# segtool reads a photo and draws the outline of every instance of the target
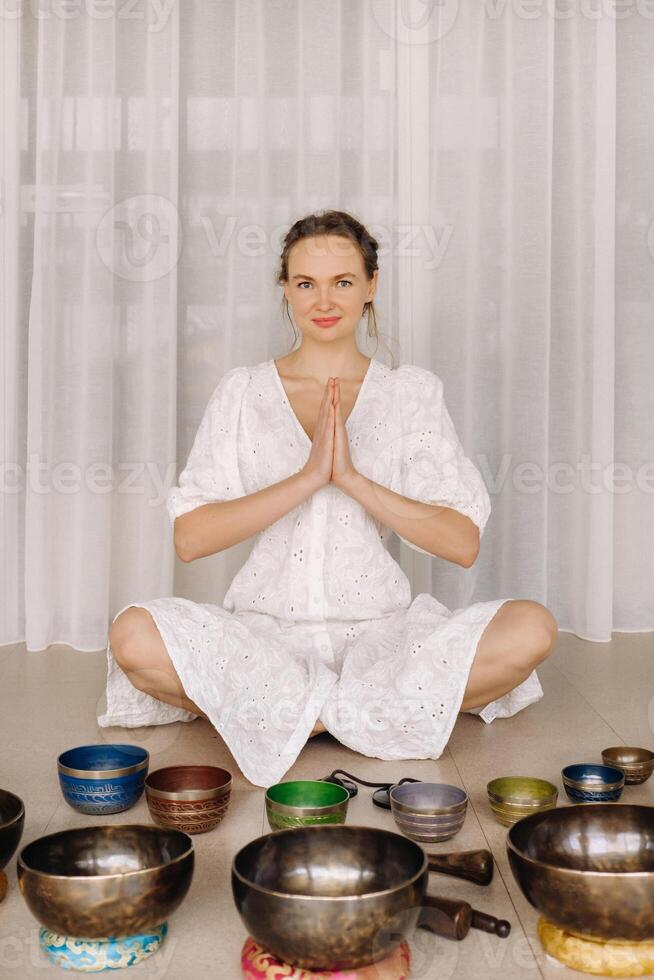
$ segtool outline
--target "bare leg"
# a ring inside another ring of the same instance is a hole
[[[112,624],[109,634],[110,644],[119,665],[134,686],[160,701],[182,708],[207,720],[207,715],[187,696],[151,614],[141,607],[128,607]],[[324,725],[318,720],[310,737],[325,731]]]
[[[206,714],[187,696],[152,617],[148,611],[140,607],[128,607],[114,622],[110,628],[109,639],[116,660],[129,679],[133,686],[159,700],[188,711],[208,720]]]
[[[532,600],[508,600],[498,611],[483,632],[474,658],[460,711],[483,706],[509,692],[525,680],[536,666],[544,660],[554,649],[558,632],[556,621],[547,608]]]

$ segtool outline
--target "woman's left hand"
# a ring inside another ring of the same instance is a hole
[[[352,477],[356,477],[357,473],[351,458],[348,437],[341,411],[340,386],[339,379],[335,379],[333,401],[335,409],[334,434],[334,449],[331,481],[338,486],[344,487]]]

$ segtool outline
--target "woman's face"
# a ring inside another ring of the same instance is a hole
[[[345,236],[323,235],[300,240],[290,250],[288,260],[288,282],[284,284],[285,296],[293,311],[295,322],[302,333],[318,340],[337,339],[354,332],[363,314],[364,304],[372,300],[376,290],[378,270],[374,272],[372,279],[367,278],[361,254],[355,243]],[[338,318],[333,324],[321,326],[315,321],[332,317]]]

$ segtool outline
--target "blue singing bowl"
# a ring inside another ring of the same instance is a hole
[[[76,811],[97,816],[121,812],[133,806],[142,795],[149,764],[149,753],[144,749],[130,744],[102,744],[81,746],[64,751],[57,759],[60,785],[66,802]]]
[[[565,766],[561,771],[564,788],[569,799],[575,803],[615,802],[620,798],[625,782],[624,773],[616,768],[603,765],[587,763],[582,763]]]

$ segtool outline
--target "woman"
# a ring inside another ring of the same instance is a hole
[[[232,581],[221,606],[172,597],[131,604],[113,618],[108,645],[107,711],[99,724],[135,726],[206,717],[223,737],[247,779],[264,787],[282,779],[310,736],[326,729],[354,751],[384,759],[439,758],[460,711],[480,712],[485,721],[512,714],[543,696],[534,668],[553,650],[557,624],[547,608],[530,600],[496,599],[451,611],[426,592],[411,599],[409,581],[384,546],[392,530],[413,549],[471,567],[491,508],[479,470],[464,455],[445,404],[441,379],[430,371],[410,364],[393,370],[358,351],[354,332],[363,314],[371,315],[378,278],[377,242],[352,215],[334,211],[305,217],[294,224],[285,238],[278,280],[302,334],[301,346],[285,357],[227,371],[210,398],[185,467],[167,499],[177,553],[184,562],[210,555],[256,535],[251,555]]]

